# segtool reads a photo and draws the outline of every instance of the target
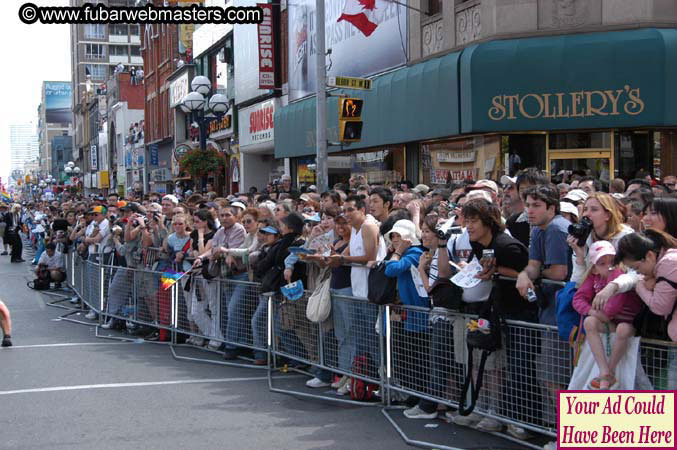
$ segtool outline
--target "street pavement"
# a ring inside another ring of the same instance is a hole
[[[385,449],[409,448],[377,407],[350,406],[319,400],[300,398],[268,391],[267,370],[261,370],[176,360],[168,346],[150,343],[131,343],[95,338],[94,327],[58,320],[67,310],[46,306],[57,298],[28,289],[25,283],[33,278],[29,263],[9,264],[9,256],[0,256],[0,297],[12,312],[14,348],[0,348],[0,449],[66,449],[70,450],[117,449]],[[441,421],[404,420],[400,410],[391,413],[410,438],[435,442],[441,446],[478,449],[501,448],[518,449],[522,447],[504,439]],[[276,376],[275,385],[306,392],[304,376],[290,373]],[[189,348],[178,348],[181,355],[211,357],[211,353]]]

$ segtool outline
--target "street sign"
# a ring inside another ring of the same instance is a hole
[[[330,87],[346,88],[364,90],[371,90],[372,80],[364,78],[348,77],[337,76],[335,77],[327,77],[327,85]]]

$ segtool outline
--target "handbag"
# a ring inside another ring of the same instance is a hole
[[[322,280],[317,286],[309,298],[306,308],[306,316],[311,322],[318,323],[324,322],[329,316],[331,312],[331,295],[330,291],[331,275],[327,276],[330,272],[325,268],[324,271],[318,278]]]
[[[396,290],[396,278],[392,278],[385,275],[386,263],[385,261],[380,261],[370,269],[368,276],[368,300],[372,303],[379,305],[383,305],[395,302]]]

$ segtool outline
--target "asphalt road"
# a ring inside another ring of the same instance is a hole
[[[117,449],[372,449],[377,450],[409,448],[377,407],[350,406],[270,392],[265,370],[249,369],[175,360],[168,346],[149,343],[126,343],[96,338],[93,327],[58,320],[67,311],[47,306],[54,298],[28,289],[25,282],[32,278],[29,264],[10,264],[8,256],[0,256],[0,296],[12,312],[14,347],[0,349],[0,449]],[[448,447],[471,448],[521,448],[515,444],[497,437],[441,421],[404,420],[400,410],[391,413],[411,438],[432,441]],[[276,380],[276,385],[307,391],[303,384],[307,378],[297,374],[287,374]],[[197,349],[179,348],[181,354],[195,356],[208,354]]]

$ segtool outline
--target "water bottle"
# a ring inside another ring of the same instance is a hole
[[[535,292],[532,288],[528,288],[527,293],[527,300],[530,302],[536,302],[537,300],[537,296]]]

